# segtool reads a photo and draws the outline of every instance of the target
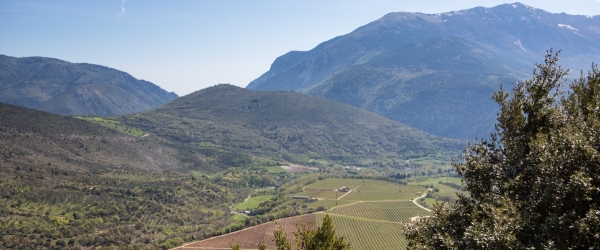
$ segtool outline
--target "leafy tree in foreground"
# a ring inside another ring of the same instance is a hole
[[[302,250],[345,250],[350,249],[350,243],[346,242],[344,238],[335,236],[335,228],[332,223],[331,218],[327,213],[320,227],[315,230],[310,229],[310,224],[308,225],[304,222],[302,222],[294,233],[296,240],[297,249]],[[288,242],[287,235],[281,227],[277,227],[274,233],[276,246],[278,250],[290,250],[292,245]]]
[[[323,220],[322,225],[315,230],[309,228],[312,226],[304,221],[297,226],[297,231],[293,232],[296,239],[296,245],[298,250],[346,250],[350,249],[350,243],[346,242],[344,238],[335,236],[335,228],[332,223],[331,217],[327,214]],[[274,232],[274,240],[277,250],[291,250],[292,246],[287,237],[287,233],[278,225]],[[230,245],[233,250],[239,249],[239,245],[235,244],[231,241]],[[260,244],[258,249],[265,249],[264,245]]]
[[[406,226],[404,231],[411,249],[600,249],[600,72],[594,64],[591,71],[572,83],[568,94],[561,93],[560,87],[566,72],[557,65],[558,53],[553,54],[551,50],[546,55],[544,63],[536,65],[532,79],[517,84],[510,95],[501,89],[492,96],[501,108],[496,126],[496,131],[489,141],[480,141],[468,146],[463,156],[464,163],[454,165],[463,178],[463,184],[471,197],[460,196],[458,200],[449,204],[434,206],[432,217],[422,218]]]

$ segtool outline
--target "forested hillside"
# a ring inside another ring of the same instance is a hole
[[[182,97],[158,109],[144,113],[121,117],[123,123],[182,144],[192,152],[209,152],[220,149],[323,167],[338,164],[357,165],[369,167],[397,168],[406,165],[406,160],[423,158],[448,162],[449,157],[456,157],[464,146],[462,142],[431,135],[366,111],[323,98],[292,92],[266,92],[250,90],[228,85],[218,85]]]
[[[157,143],[161,139],[150,136],[137,138],[77,118],[54,115],[11,105],[0,104],[0,217],[0,249],[25,249],[47,247],[79,249],[83,247],[104,246],[123,246],[130,248],[170,246],[173,242],[206,237],[215,234],[233,222],[223,215],[228,212],[227,204],[247,196],[248,190],[238,189],[234,192],[225,183],[214,183],[200,176],[219,170],[208,168],[202,172],[171,171],[181,168],[182,162],[176,150]]]

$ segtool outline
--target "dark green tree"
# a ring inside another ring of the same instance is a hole
[[[350,249],[350,244],[342,237],[335,236],[335,227],[333,226],[331,217],[327,214],[326,214],[320,227],[315,230],[311,229],[311,225],[303,221],[297,226],[297,230],[294,233],[297,249],[302,250],[345,250]],[[287,238],[287,234],[283,231],[281,227],[277,227],[274,233],[276,246],[278,250],[288,250],[292,248]]]
[[[544,64],[536,64],[532,79],[517,84],[510,95],[501,89],[492,96],[500,106],[496,131],[489,140],[478,141],[473,145],[469,144],[463,156],[463,163],[452,163],[463,178],[464,188],[470,193],[469,197],[463,196],[451,203],[434,206],[432,216],[407,224],[404,231],[411,249],[600,249],[600,72],[594,64],[592,70],[572,83],[568,93],[561,93],[562,78],[567,74],[557,63],[559,59],[551,50],[547,52]]]
[[[312,224],[303,220],[297,227],[297,229],[294,233],[296,244],[296,249],[301,250],[346,250],[350,249],[350,244],[342,237],[335,236],[335,228],[332,223],[331,217],[327,214],[323,220],[321,226],[311,230]],[[291,250],[293,245],[289,242],[287,233],[279,226],[277,226],[273,233],[274,235],[274,241],[277,250]],[[230,245],[233,250],[240,249],[240,247],[232,241]],[[262,243],[258,245],[260,250],[266,247]]]

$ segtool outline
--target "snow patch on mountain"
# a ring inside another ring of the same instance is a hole
[[[571,30],[578,31],[578,29],[566,24],[558,24],[558,27],[563,27]]]

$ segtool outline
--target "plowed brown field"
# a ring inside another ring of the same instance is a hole
[[[262,242],[265,244],[267,249],[276,249],[273,240],[273,232],[276,226],[273,222],[263,224],[248,228],[235,232],[192,243],[176,248],[174,249],[189,250],[219,250],[230,249],[230,242],[232,241],[240,245],[240,249],[257,249],[258,244]],[[305,219],[307,223],[312,222],[314,230],[315,226],[316,220],[316,215],[304,215],[276,220],[277,225],[281,226],[287,234],[290,242],[294,242],[293,232],[296,231],[296,225]]]

